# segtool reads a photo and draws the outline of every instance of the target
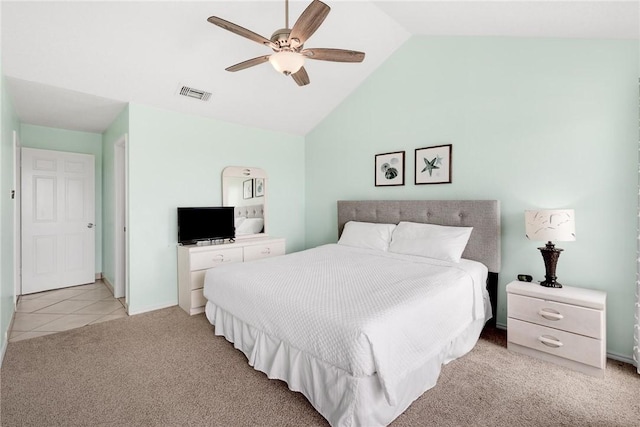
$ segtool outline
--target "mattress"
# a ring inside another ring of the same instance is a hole
[[[206,271],[204,292],[207,301],[206,313],[217,335],[223,335],[247,356],[250,365],[271,377],[286,380],[292,390],[301,391],[332,425],[383,425],[388,423],[437,380],[441,365],[467,352],[472,348],[487,317],[486,266],[466,259],[457,264],[420,257],[396,254],[333,244],[283,256],[245,263],[231,264]]]

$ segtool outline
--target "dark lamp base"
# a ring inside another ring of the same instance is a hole
[[[544,280],[546,281],[541,282],[540,285],[545,287],[556,288],[562,288],[562,285],[556,281],[550,281]]]
[[[538,248],[541,252],[545,265],[546,272],[545,277],[546,280],[540,283],[541,286],[553,288],[562,288],[562,285],[556,281],[557,277],[555,273],[556,273],[556,267],[559,256],[563,249],[557,248],[555,246],[550,240],[545,247]]]

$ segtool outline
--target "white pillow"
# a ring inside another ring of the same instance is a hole
[[[385,224],[350,221],[345,224],[341,237],[337,243],[342,245],[370,249],[376,249],[384,251],[388,250],[391,239],[391,234],[396,226],[395,224]]]
[[[470,237],[473,227],[456,227],[407,222],[400,222],[393,232],[392,239],[389,248],[389,252],[420,256],[459,263],[462,255]]]
[[[236,229],[236,235],[257,234],[262,232],[264,224],[263,218],[245,218]]]
[[[234,224],[236,228],[237,229],[242,222],[247,218],[245,217],[235,217],[234,222]]]

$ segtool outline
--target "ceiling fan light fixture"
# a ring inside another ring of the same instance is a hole
[[[273,54],[269,57],[269,61],[272,65],[277,71],[286,75],[294,74],[299,71],[304,64],[304,56],[300,54],[295,52],[285,51],[281,51]]]
[[[289,26],[288,7],[289,0],[285,0],[285,26],[275,31],[269,39],[238,25],[225,20],[216,16],[210,16],[207,21],[228,31],[265,46],[271,47],[275,53],[261,56],[244,61],[226,68],[225,70],[232,72],[243,70],[269,61],[276,70],[286,76],[291,76],[294,82],[299,86],[305,86],[311,82],[304,66],[306,59],[335,62],[350,63],[362,62],[365,56],[364,52],[331,48],[320,48],[308,49],[303,47],[307,40],[313,35],[323,22],[331,9],[320,0],[313,0],[304,10],[292,27]]]

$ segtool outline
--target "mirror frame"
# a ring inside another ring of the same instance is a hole
[[[267,230],[268,222],[267,218],[268,214],[267,205],[267,193],[268,189],[266,172],[260,168],[236,166],[228,166],[223,169],[222,174],[222,206],[231,206],[228,202],[228,194],[227,185],[230,178],[260,178],[264,179],[264,187],[265,189],[263,203],[263,220],[264,218],[263,232],[256,234],[250,234],[239,236],[236,235],[236,240],[242,239],[264,237],[268,237]]]

